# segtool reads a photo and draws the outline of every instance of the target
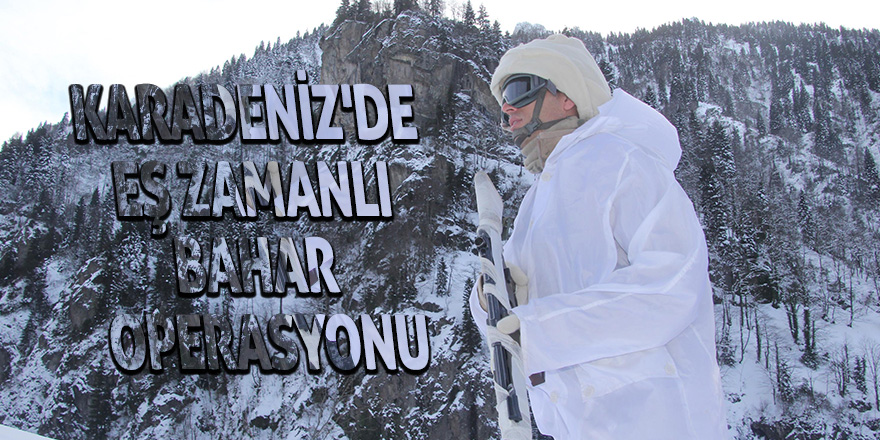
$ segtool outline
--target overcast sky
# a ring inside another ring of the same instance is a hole
[[[137,83],[151,83],[164,87],[184,77],[208,70],[241,53],[251,56],[261,41],[274,42],[279,36],[284,43],[297,34],[332,21],[340,1],[286,1],[278,5],[262,0],[243,2],[224,0],[190,2],[178,0],[154,0],[139,3],[116,0],[60,1],[28,1],[0,0],[0,142],[17,132],[22,133],[44,121],[58,122],[69,109],[68,84],[124,84],[130,93]],[[503,30],[512,31],[517,23],[526,21],[543,25],[550,30],[560,30],[567,26],[600,32],[631,32],[639,27],[648,29],[687,17],[696,17],[708,22],[738,24],[754,21],[782,20],[798,23],[824,22],[833,27],[880,28],[880,16],[866,11],[865,3],[848,0],[832,2],[743,0],[735,2],[704,0],[669,1],[593,2],[552,0],[534,1],[512,0],[473,1],[475,10],[483,2],[491,19],[499,21]],[[460,0],[447,0],[447,6],[465,3]]]

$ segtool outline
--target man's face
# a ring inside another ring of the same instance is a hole
[[[523,127],[526,124],[531,121],[534,110],[537,102],[534,101],[520,108],[515,107],[505,102],[502,106],[502,112],[508,115],[509,130],[513,131]]]
[[[543,121],[550,121],[564,118],[570,116],[577,116],[577,111],[573,102],[564,93],[560,92],[553,94],[546,90],[539,118]],[[508,130],[513,131],[521,128],[532,120],[533,114],[537,101],[534,101],[519,108],[513,106],[505,102],[502,106],[502,112],[508,115]]]

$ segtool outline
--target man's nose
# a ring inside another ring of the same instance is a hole
[[[506,102],[505,101],[502,105],[502,112],[506,113],[510,113],[518,109]]]

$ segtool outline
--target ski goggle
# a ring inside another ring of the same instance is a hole
[[[506,103],[514,107],[519,108],[534,102],[545,88],[555,95],[557,90],[554,84],[548,80],[532,74],[516,74],[510,76],[505,82],[502,88],[503,103]]]

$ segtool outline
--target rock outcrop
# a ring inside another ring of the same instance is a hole
[[[414,124],[427,134],[434,133],[444,121],[443,112],[447,110],[453,94],[462,92],[470,96],[478,107],[489,113],[497,111],[497,105],[489,89],[490,71],[471,60],[462,58],[451,51],[450,30],[445,28],[448,24],[418,13],[407,12],[394,19],[386,19],[376,23],[346,21],[328,30],[320,45],[322,51],[321,84],[371,84],[381,88],[388,84],[412,84],[415,96],[413,102]],[[352,118],[341,118],[340,122],[347,132],[353,132]]]

